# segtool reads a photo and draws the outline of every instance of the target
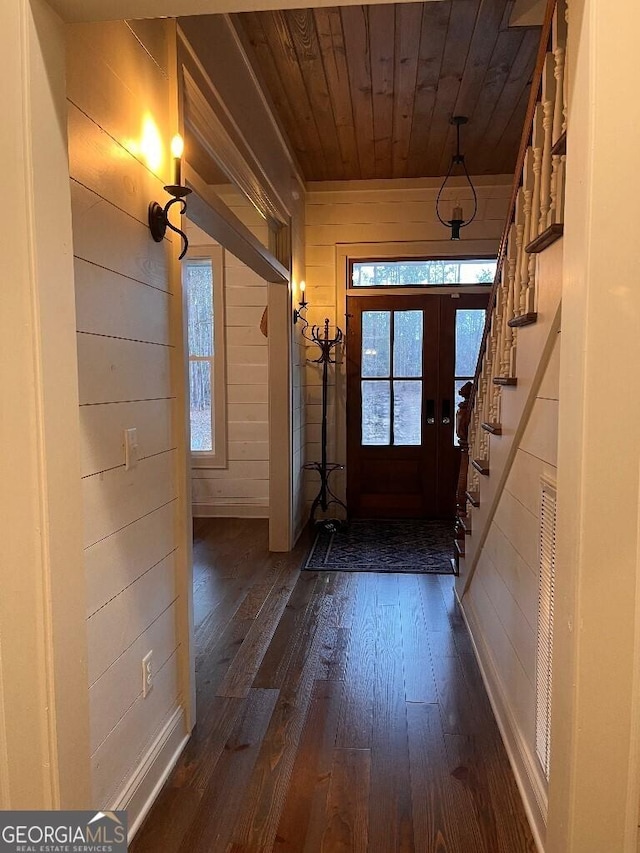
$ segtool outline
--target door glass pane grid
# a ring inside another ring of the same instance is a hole
[[[362,398],[362,444],[370,446],[387,446],[391,444],[391,405],[390,384],[388,380],[377,381],[373,380],[362,380],[361,384]]]
[[[459,396],[460,389],[469,381],[473,381],[484,328],[486,313],[485,309],[456,309],[455,343],[455,367],[454,390],[455,412],[463,398]],[[459,441],[455,428],[453,434],[454,445],[459,447]]]
[[[362,316],[362,356],[361,377],[366,378],[388,378],[390,374],[391,352],[391,313],[387,311],[363,311]]]
[[[422,392],[423,310],[404,311],[363,311],[362,316],[361,392],[361,443],[367,446],[420,446],[422,439]]]
[[[422,441],[422,382],[409,380],[394,380],[393,384],[394,398],[394,445],[410,445],[419,446]]]
[[[486,313],[484,309],[457,309],[456,314],[455,345],[455,374],[458,377],[474,375],[484,327]]]
[[[423,327],[423,312],[420,310],[394,311],[393,377],[397,378],[422,377]]]

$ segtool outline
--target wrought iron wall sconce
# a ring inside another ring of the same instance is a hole
[[[460,230],[471,223],[476,216],[478,207],[477,195],[465,163],[464,155],[460,153],[460,127],[468,122],[468,118],[464,116],[454,116],[451,120],[451,124],[456,126],[456,152],[453,156],[449,169],[439,191],[436,203],[436,213],[440,223],[451,228],[451,240],[460,240]],[[463,173],[472,191],[474,207],[472,215],[468,219],[464,219],[462,207],[458,203],[453,207],[451,220],[445,220],[440,213],[441,196],[449,179],[452,175],[456,166],[460,166]]]
[[[299,285],[300,296],[299,307],[293,310],[293,323],[296,324],[300,318],[305,324],[305,329],[308,325],[306,319],[302,312],[307,310],[308,304],[306,297],[306,285],[305,281],[301,281]]]
[[[169,219],[169,211],[174,204],[180,203],[180,215],[184,215],[187,209],[186,196],[191,193],[191,189],[181,184],[181,169],[183,149],[183,142],[181,136],[177,135],[172,139],[171,150],[173,162],[173,183],[163,187],[172,197],[163,208],[158,202],[152,201],[149,206],[148,217],[149,226],[153,240],[160,243],[164,238],[167,228],[180,235],[182,242],[182,251],[177,259],[182,260],[188,249],[188,238],[182,230],[173,225]]]

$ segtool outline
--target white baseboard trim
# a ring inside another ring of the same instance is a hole
[[[192,510],[194,518],[212,518],[216,517],[233,518],[269,518],[269,505],[224,504],[213,504],[193,503]]]
[[[190,738],[190,733],[186,731],[186,721],[184,707],[179,707],[173,713],[161,730],[137,768],[131,776],[113,806],[113,810],[126,810],[128,814],[128,844],[130,844],[154,802]]]
[[[529,750],[505,697],[496,666],[490,651],[481,634],[471,602],[462,603],[455,588],[454,590],[470,635],[472,645],[485,687],[522,800],[538,851],[544,853],[545,845],[543,840],[546,836],[547,796],[535,767],[535,760]]]

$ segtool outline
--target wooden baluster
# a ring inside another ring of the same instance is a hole
[[[562,131],[566,133],[567,127],[568,95],[568,75],[565,56],[565,62],[563,80],[563,116]],[[558,0],[558,6],[564,5],[565,40],[565,49],[566,49],[568,25],[569,23],[569,9],[568,0]]]
[[[523,241],[526,246],[530,238],[532,215],[532,206],[534,187],[534,180],[533,163],[534,157],[533,148],[529,146],[525,154],[522,181],[524,220]],[[529,289],[535,286],[535,262],[531,268],[530,261],[532,257],[523,251],[520,261],[521,267],[520,275],[519,314],[523,315],[527,313],[529,301]],[[534,278],[531,277],[532,271]]]
[[[491,364],[489,358],[485,356],[485,364],[483,373],[481,407],[480,405],[479,419],[480,423],[488,421],[489,417],[490,388],[491,380]],[[479,452],[476,458],[489,461],[489,448],[488,433],[480,427],[479,432]]]
[[[564,223],[565,186],[565,179],[566,157],[564,154],[560,156],[557,168],[556,189],[556,202],[555,215],[557,218],[557,222]]]
[[[467,382],[459,389],[459,395],[462,399],[458,406],[456,417],[456,434],[458,438],[460,450],[460,460],[456,500],[458,516],[466,516],[466,496],[469,462],[469,429],[472,412],[469,400],[473,387],[473,382]]]
[[[503,267],[503,279],[506,285],[504,297],[506,299],[503,319],[504,335],[501,371],[501,376],[515,376],[515,329],[508,325],[508,321],[513,315],[514,299],[514,288],[516,268],[516,225],[512,223],[507,244],[507,253]]]
[[[480,396],[482,392],[482,370],[480,376],[473,405],[473,411],[471,423],[470,450],[472,458],[477,458],[479,451],[479,444],[480,420],[479,416],[480,408]],[[469,491],[477,491],[479,488],[479,474],[472,465],[469,470]]]
[[[544,138],[542,105],[538,103],[535,110],[532,130],[533,170],[533,186],[530,230],[528,240],[534,240],[538,234],[538,226],[540,215],[540,203],[541,181],[542,158]],[[530,253],[528,263],[528,283],[524,313],[532,313],[535,309],[535,289],[536,255]]]
[[[554,74],[555,78],[555,98],[553,124],[553,145],[557,142],[566,128],[565,78],[565,66],[567,37],[566,6],[565,0],[557,0],[552,29],[552,47],[555,60]]]
[[[499,335],[503,320],[504,302],[502,299],[498,299],[491,318],[491,333],[490,344],[493,355],[491,380],[500,374],[500,361],[498,356],[499,350]],[[491,393],[490,422],[500,423],[500,416],[501,388],[492,382]]]
[[[566,3],[562,0],[558,0],[554,14],[552,37],[553,51],[555,59],[555,70],[556,92],[553,122],[553,142],[555,147],[566,128],[565,115],[565,63],[567,30],[566,25]],[[564,167],[563,154],[561,152],[552,154],[551,202],[547,220],[547,226],[564,222],[561,213],[563,207],[563,191],[564,187],[563,176]]]
[[[505,257],[502,266],[499,285],[496,294],[495,308],[496,340],[496,350],[494,376],[499,377],[503,376],[503,365],[506,343],[507,319],[506,313],[507,295],[507,262]]]
[[[521,186],[516,198],[515,215],[514,225],[515,233],[514,282],[513,287],[512,310],[507,320],[512,319],[519,314],[522,283],[522,259],[525,254],[524,249],[525,241],[524,237],[525,231],[525,210],[524,191]]]
[[[537,233],[539,234],[546,230],[550,206],[550,200],[552,165],[553,131],[556,83],[555,74],[555,66],[556,62],[553,53],[547,53],[543,67],[542,84],[542,116],[543,138],[540,185],[540,210],[538,220]]]

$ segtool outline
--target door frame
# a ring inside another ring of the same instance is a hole
[[[349,285],[349,262],[371,259],[426,258],[457,258],[472,256],[481,257],[495,255],[497,250],[495,239],[476,239],[454,243],[450,240],[439,240],[407,242],[336,244],[336,323],[346,332],[347,296],[359,296],[410,295],[433,293],[441,295],[488,293],[489,289],[486,285],[443,286],[439,285],[419,287],[365,288],[352,289]],[[329,433],[329,457],[345,467],[333,474],[332,487],[341,500],[346,501],[347,427],[346,393],[347,389],[345,352],[343,348],[338,355],[335,377],[335,410],[333,428]]]

